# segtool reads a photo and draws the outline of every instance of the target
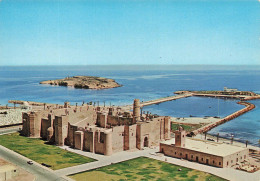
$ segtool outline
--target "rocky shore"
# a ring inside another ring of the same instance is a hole
[[[40,84],[45,84],[63,86],[68,86],[76,88],[87,89],[106,89],[120,87],[123,85],[118,84],[115,80],[101,77],[89,76],[74,76],[72,77],[67,77],[63,79],[49,80],[40,82]]]

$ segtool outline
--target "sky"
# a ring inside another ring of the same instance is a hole
[[[115,1],[109,0],[104,1],[100,0],[6,0],[0,0],[0,65],[77,65],[150,64],[196,64],[231,65],[260,65],[260,4],[258,0],[171,0],[167,1],[143,0],[119,0]]]

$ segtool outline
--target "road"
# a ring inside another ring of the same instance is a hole
[[[54,173],[55,172],[44,168],[40,165],[39,164],[34,162],[34,164],[32,165],[27,164],[27,162],[29,159],[18,154],[0,145],[0,157],[1,157],[10,162],[18,166],[34,175],[36,177],[36,181],[64,181],[68,180]]]
[[[18,126],[17,128],[10,128],[0,129],[0,135],[5,134],[7,134],[16,132],[20,131],[19,130]]]

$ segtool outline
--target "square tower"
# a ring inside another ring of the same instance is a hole
[[[175,146],[178,147],[185,147],[186,132],[180,125],[178,129],[178,130],[175,131]]]

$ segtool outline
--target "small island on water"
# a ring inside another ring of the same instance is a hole
[[[118,84],[115,80],[102,77],[90,76],[74,76],[72,77],[67,77],[63,79],[49,80],[40,82],[40,84],[46,84],[62,86],[68,86],[76,88],[87,89],[106,89],[120,87],[123,85]]]

